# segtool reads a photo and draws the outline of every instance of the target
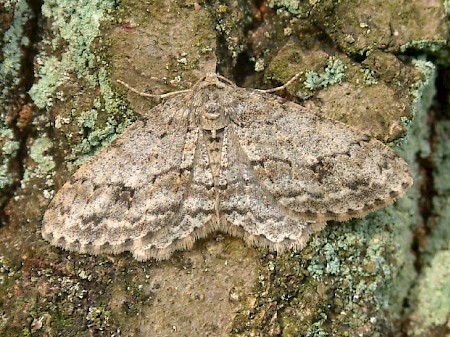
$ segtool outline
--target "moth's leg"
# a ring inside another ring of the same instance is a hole
[[[280,91],[285,89],[300,77],[302,73],[298,73],[295,75],[288,81],[283,85],[281,86],[269,89],[256,89],[257,91],[267,93],[272,93],[278,91]]]
[[[139,91],[123,81],[122,81],[118,79],[116,81],[120,84],[127,88],[129,90],[143,97],[161,99],[167,98],[176,95],[189,92],[193,91],[191,89],[181,90],[171,92],[163,94],[152,94]]]

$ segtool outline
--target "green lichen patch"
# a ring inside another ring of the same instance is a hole
[[[295,0],[270,0],[268,3],[271,8],[275,8],[279,10],[283,9],[292,14],[299,17],[307,17],[314,4],[315,3],[310,1],[308,2],[301,1]]]
[[[443,120],[435,125],[434,136],[433,150],[429,158],[433,164],[432,181],[434,194],[430,203],[431,207],[430,213],[426,224],[429,234],[426,238],[422,238],[420,242],[421,257],[421,262],[425,265],[430,264],[433,259],[435,254],[441,251],[450,249],[450,178],[449,174],[450,170],[450,151],[449,147],[450,123],[448,120]]]
[[[20,146],[19,142],[16,139],[14,134],[12,130],[5,127],[0,128],[0,195],[2,190],[6,190],[7,187],[11,186],[17,177],[17,176],[11,168],[11,162],[16,156]]]
[[[52,155],[50,154],[52,149],[52,142],[48,137],[43,137],[35,140],[33,144],[30,149],[30,158],[36,163],[38,172],[44,174],[51,172],[55,167],[55,163],[54,163]]]
[[[444,250],[435,254],[431,260],[430,265],[425,268],[414,291],[417,297],[413,300],[411,304],[413,311],[410,317],[410,323],[409,332],[410,336],[432,336],[445,335],[450,327],[450,250]]]
[[[103,94],[102,98],[93,98],[92,103],[86,106],[82,100],[80,101],[81,105],[72,108],[69,119],[62,121],[60,131],[64,132],[75,129],[76,133],[71,135],[70,139],[65,137],[65,141],[73,143],[76,139],[77,144],[71,148],[71,152],[67,158],[70,161],[68,167],[72,169],[79,166],[97,151],[108,144],[129,125],[135,120],[135,116],[123,102],[121,98],[114,93],[106,71],[102,70],[99,73],[100,89]],[[71,121],[75,122],[70,127]],[[58,115],[63,116],[64,114]]]
[[[447,47],[449,41],[445,39],[439,40],[415,40],[409,41],[400,47],[400,51],[403,53],[426,53],[427,55],[431,55],[436,59],[436,63],[444,66],[448,66],[450,64],[449,59],[449,51]]]
[[[334,57],[329,57],[327,65],[324,69],[323,73],[317,73],[313,71],[307,71],[305,77],[304,86],[309,89],[313,91],[320,88],[324,88],[330,85],[341,83],[344,78],[345,74],[346,67],[342,61]]]
[[[11,187],[16,185],[20,177],[20,163],[17,157],[20,145],[20,141],[12,125],[16,115],[20,100],[24,98],[23,77],[23,64],[27,48],[30,44],[29,33],[29,24],[33,17],[29,4],[24,0],[17,1],[9,1],[0,3],[0,99],[0,203],[1,207],[8,200],[11,193]]]
[[[37,65],[36,72],[38,79],[29,92],[30,96],[38,107],[46,110],[47,114],[41,114],[34,120],[35,138],[28,141],[30,160],[25,162],[22,189],[18,191],[17,198],[10,204],[11,222],[22,220],[12,208],[18,207],[28,199],[29,205],[35,205],[38,209],[32,211],[33,215],[32,219],[38,219],[45,199],[49,200],[53,195],[55,180],[61,182],[60,175],[66,175],[65,164],[62,171],[55,172],[62,162],[67,161],[73,165],[79,165],[83,160],[110,141],[128,125],[134,118],[133,114],[113,92],[106,69],[108,65],[100,47],[95,49],[95,44],[100,36],[101,23],[110,19],[116,3],[109,1],[78,3],[65,3],[46,1],[42,8],[43,16],[51,27],[40,44],[41,51],[36,58]],[[31,194],[35,199],[30,201],[30,194],[26,192],[36,187],[32,186],[41,186],[43,201],[38,194]],[[55,125],[55,131],[48,132],[51,125]],[[90,111],[90,115],[85,112]]]
[[[30,41],[26,33],[27,27],[32,17],[32,12],[28,3],[24,0],[13,2],[8,2],[4,4],[6,11],[9,11],[12,16],[9,27],[3,32],[2,37],[0,55],[0,100],[5,106],[7,102],[12,103],[12,96],[18,97],[17,92],[22,92],[18,88],[22,80],[20,76],[22,69],[22,63],[24,56],[24,48],[28,46]],[[0,109],[0,119],[4,119],[6,110]]]
[[[111,14],[115,7],[115,2],[90,2],[84,5],[80,4],[46,2],[43,7],[43,14],[49,21],[53,28],[54,35],[49,35],[42,43],[42,50],[38,58],[39,67],[38,72],[39,80],[30,91],[30,95],[38,107],[46,108],[54,118],[53,122],[56,128],[55,136],[53,140],[55,148],[61,149],[55,159],[58,163],[65,159],[69,161],[72,166],[79,166],[83,161],[112,140],[134,120],[134,116],[119,97],[115,94],[111,85],[106,47],[96,47],[100,38],[102,23],[111,19]]]
[[[53,103],[52,96],[58,86],[62,83],[64,74],[65,68],[60,60],[53,56],[48,56],[45,60],[39,70],[39,74],[40,78],[39,82],[34,85],[29,92],[30,96],[37,107],[41,108],[50,107]]]
[[[75,3],[70,2],[46,1],[42,7],[42,13],[52,27],[53,36],[48,36],[42,43],[43,52],[38,56],[37,61],[40,66],[37,71],[38,82],[34,84],[29,93],[35,104],[40,108],[50,107],[54,100],[53,96],[56,90],[62,83],[67,82],[70,78],[69,74],[74,74],[78,78],[82,79],[91,86],[95,86],[98,81],[96,74],[93,70],[98,66],[96,56],[90,51],[92,43],[99,35],[101,22],[110,19],[110,14],[115,6],[115,1],[83,1]],[[61,45],[65,46],[63,52],[60,51]]]

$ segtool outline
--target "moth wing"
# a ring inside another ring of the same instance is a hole
[[[97,254],[130,251],[139,259],[143,260],[150,257],[165,258],[177,247],[171,247],[171,242],[183,242],[193,228],[177,226],[181,221],[182,206],[191,176],[197,141],[198,129],[189,130],[186,116],[188,112],[186,106],[173,99],[154,108],[147,120],[136,122],[128,128],[109,145],[87,161],[58,192],[50,204],[44,216],[42,231],[43,237],[53,244],[69,250]]]
[[[240,150],[237,138],[233,133],[234,126],[230,126],[226,132],[225,141],[227,166],[222,168],[221,181],[226,182],[227,189],[223,190],[220,200],[220,216],[222,223],[221,227],[223,231],[242,238],[251,245],[264,247],[281,252],[290,248],[302,249],[310,235],[324,227],[325,223],[307,220],[300,220],[293,218],[285,208],[281,206],[273,196],[265,190],[245,156]]]
[[[411,174],[405,161],[384,144],[345,125],[316,114],[308,113],[303,107],[291,102],[286,102],[274,96],[243,89],[238,89],[235,99],[246,102],[234,108],[232,116],[240,147],[248,158],[259,182],[281,205],[291,212],[294,218],[319,221],[336,220],[342,221],[356,217],[363,217],[368,213],[391,203],[402,195],[407,187],[412,184]]]

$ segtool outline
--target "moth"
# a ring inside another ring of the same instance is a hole
[[[238,87],[219,75],[208,74],[190,89],[169,98],[129,127],[109,145],[87,161],[58,192],[51,202],[43,218],[42,234],[51,244],[72,251],[93,254],[131,252],[137,260],[168,259],[174,251],[191,248],[196,239],[205,237],[211,232],[220,231],[239,237],[249,244],[280,252],[293,248],[301,250],[310,235],[324,227],[328,220],[345,221],[352,218],[360,218],[371,212],[394,202],[412,183],[411,173],[405,161],[383,143],[341,123],[307,111],[301,106],[270,94]]]

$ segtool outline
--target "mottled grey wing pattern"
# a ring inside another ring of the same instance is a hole
[[[305,111],[299,105],[281,100],[277,97],[243,89],[237,87],[234,93],[236,101],[245,100],[246,104],[237,106],[231,118],[235,125],[235,131],[240,147],[248,158],[257,178],[264,190],[289,212],[293,218],[321,222],[329,220],[344,220],[363,216],[372,211],[391,203],[403,194],[406,188],[412,184],[412,178],[406,163],[392,150],[380,142],[350,128],[341,123]]]
[[[169,218],[164,227],[153,233],[150,240],[146,240],[144,244],[136,245],[130,249],[138,260],[146,260],[150,258],[165,259],[169,257],[174,251],[188,249],[192,247],[196,239],[207,235],[217,227],[213,218],[216,213],[215,205],[216,201],[213,179],[213,175],[209,163],[205,143],[201,140],[202,136],[201,132],[195,132],[195,139],[197,139],[194,156],[190,162],[192,164],[191,171],[191,177],[183,192],[182,202],[173,206],[177,207],[176,215]],[[165,183],[169,185],[177,183],[169,178]],[[166,211],[162,209],[158,212],[164,213]],[[164,200],[160,201],[164,203],[168,201]],[[178,153],[173,153],[171,155],[175,155]]]
[[[189,200],[185,200],[192,179],[194,157],[198,143],[198,127],[189,127],[187,107],[185,103],[178,100],[170,100],[151,111],[153,115],[144,121],[137,121],[108,146],[85,163],[61,189],[52,201],[44,216],[42,232],[44,237],[53,244],[71,250],[92,253],[116,253],[128,250],[133,252],[139,260],[150,257],[165,258],[172,252],[171,244],[176,241],[181,246],[190,244],[182,240],[192,232],[192,226],[183,226],[185,213],[182,203],[187,202],[189,208]]]
[[[129,251],[139,260],[168,258],[173,251],[192,247],[195,240],[215,230],[221,230],[240,237],[249,243],[281,251],[292,247],[301,248],[311,234],[324,226],[327,220],[345,220],[361,216],[393,202],[413,182],[407,164],[387,146],[340,123],[306,111],[297,105],[272,96],[222,83],[216,75],[210,74],[194,86],[189,96],[177,96],[153,109],[145,119],[137,122],[80,168],[55,196],[45,214],[42,231],[44,238],[53,244],[71,250],[96,254]]]
[[[224,145],[227,149],[227,167],[223,167],[220,179],[227,182],[227,189],[220,194],[220,217],[222,222],[221,229],[233,235],[241,237],[250,244],[268,248],[281,252],[290,248],[296,248],[301,249],[308,240],[310,234],[324,227],[326,223],[306,220],[299,220],[291,216],[287,210],[277,202],[276,198],[264,189],[245,155],[241,150],[236,136],[234,132],[234,126],[230,125],[226,131]]]

